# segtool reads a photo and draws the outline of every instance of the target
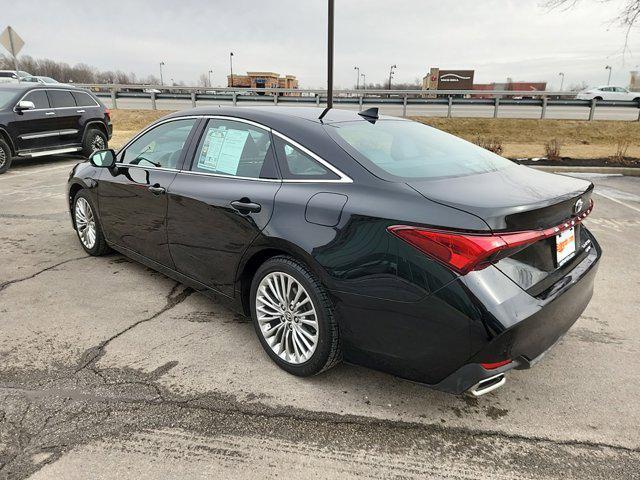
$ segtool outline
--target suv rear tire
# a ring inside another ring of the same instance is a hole
[[[12,161],[12,156],[11,149],[4,139],[0,138],[0,174],[4,173],[10,168]]]
[[[83,156],[88,157],[96,151],[106,149],[108,148],[108,143],[107,136],[101,130],[94,128],[90,128],[86,133],[84,139],[82,147],[82,152]]]

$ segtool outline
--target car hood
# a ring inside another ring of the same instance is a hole
[[[577,200],[582,199],[582,207],[579,211],[586,210],[590,203],[593,183],[583,180],[544,172],[516,164],[510,167],[496,171],[459,177],[427,180],[411,180],[406,183],[423,196],[433,201],[465,211],[481,218],[493,231],[548,228],[559,224],[577,213],[575,209]]]

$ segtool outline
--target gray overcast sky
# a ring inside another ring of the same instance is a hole
[[[476,69],[476,82],[505,81],[507,76],[517,80],[545,80],[559,87],[558,71],[566,72],[565,86],[584,80],[592,85],[606,83],[605,64],[613,65],[612,83],[628,85],[629,74],[640,62],[640,30],[632,35],[628,53],[623,57],[624,29],[608,24],[619,9],[622,0],[604,4],[596,0],[584,0],[573,10],[548,12],[537,0],[336,0],[335,81],[338,87],[351,87],[355,82],[354,65],[359,66],[369,82],[382,82],[387,77],[389,65],[397,63],[396,81],[412,81],[425,75],[430,66]],[[166,61],[165,77],[194,84],[201,73],[214,69],[214,84],[223,84],[229,71],[229,50],[234,52],[234,72],[243,73],[248,70],[267,70],[297,75],[303,87],[318,88],[326,86],[326,0],[276,0],[269,2],[242,0],[141,0],[97,2],[69,0],[0,0],[0,30],[10,23],[27,43],[22,53],[37,57],[46,57],[74,64],[82,62],[103,69],[131,71],[142,77],[158,73],[158,61]]]

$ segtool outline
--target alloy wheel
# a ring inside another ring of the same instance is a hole
[[[105,142],[103,138],[99,135],[96,134],[93,139],[91,143],[91,148],[93,152],[105,149]]]
[[[4,164],[5,166],[7,160],[7,156],[3,148],[0,148],[0,168],[4,167]]]
[[[316,309],[310,296],[305,288],[292,276],[282,272],[272,272],[265,276],[259,284],[256,295],[256,314],[261,333],[269,346],[282,360],[292,364],[300,364],[306,362],[315,352],[318,342],[319,335]]]
[[[96,241],[96,226],[94,214],[91,207],[86,199],[79,197],[75,206],[75,216],[76,228],[79,237],[84,246],[88,249],[92,249],[95,245]]]

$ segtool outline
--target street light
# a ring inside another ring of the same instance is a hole
[[[230,52],[230,81],[231,85],[229,86],[233,87],[234,86],[233,73],[233,59],[234,53],[232,52]]]
[[[394,73],[394,69],[398,67],[395,64],[390,67],[389,80],[389,82],[388,87],[390,91],[391,89],[391,87],[392,77]]]
[[[213,73],[213,70],[209,70],[208,72],[209,80],[209,87],[212,87],[212,79],[211,77]]]
[[[606,65],[608,66],[605,66],[605,70],[609,70],[607,85],[610,85],[610,81],[612,72],[612,67],[610,65]]]
[[[562,72],[561,71],[558,75],[562,77],[561,80],[560,92],[561,91],[563,91],[563,85],[565,77],[565,74]]]
[[[360,72],[360,68],[358,66],[354,66],[354,70],[357,70],[357,79],[356,90],[360,89],[359,88]]]
[[[162,68],[165,64],[164,60],[159,63],[160,71],[160,83],[162,87],[163,85],[163,73]]]

